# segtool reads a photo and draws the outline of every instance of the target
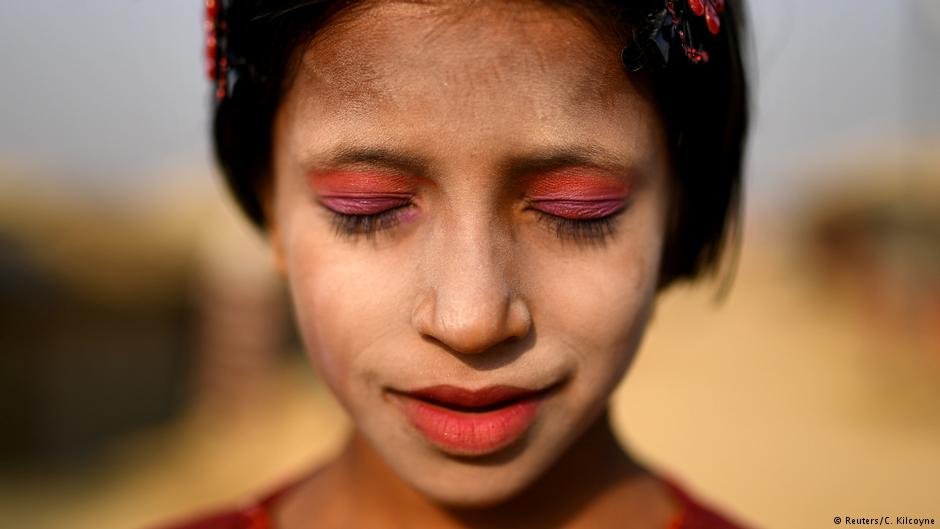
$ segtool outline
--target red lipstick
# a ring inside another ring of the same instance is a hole
[[[464,456],[480,456],[496,452],[508,446],[523,436],[535,420],[539,405],[549,390],[534,390],[510,386],[492,386],[478,390],[472,390],[446,385],[440,385],[407,392],[392,392],[405,415],[416,429],[432,444],[446,453]]]

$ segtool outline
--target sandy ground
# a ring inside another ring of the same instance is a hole
[[[615,422],[626,443],[654,467],[676,478],[701,496],[754,526],[770,529],[832,528],[834,517],[940,517],[940,362],[917,346],[917,340],[865,318],[846,297],[811,277],[790,245],[747,240],[734,289],[723,303],[714,302],[715,286],[675,289],[662,297],[652,328],[630,375],[615,396]],[[322,461],[337,449],[348,426],[340,410],[305,365],[288,365],[240,409],[197,409],[172,426],[125,438],[106,458],[67,475],[38,474],[0,483],[0,526],[18,529],[117,529],[140,527],[185,513],[234,502]]]

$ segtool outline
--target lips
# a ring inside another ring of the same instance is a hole
[[[539,406],[549,390],[535,390],[510,386],[491,386],[476,391],[448,385],[440,385],[407,392],[392,391],[391,393],[410,422],[430,443],[446,453],[463,456],[479,456],[494,453],[510,445],[523,436],[535,420]]]

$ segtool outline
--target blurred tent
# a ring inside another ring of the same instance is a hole
[[[928,142],[921,144],[912,143],[894,150],[881,145],[870,154],[853,157],[851,161],[828,166],[818,180],[830,183],[817,191],[806,209],[802,225],[811,263],[815,266],[820,286],[831,294],[850,298],[864,314],[866,322],[859,330],[889,334],[896,343],[930,355],[922,360],[940,376],[940,142]]]
[[[8,469],[14,465],[84,464],[125,434],[176,418],[189,401],[216,402],[230,410],[243,402],[285,348],[288,323],[284,298],[265,259],[263,244],[217,196],[190,189],[168,191],[163,196],[109,203],[99,197],[65,196],[48,189],[16,187],[8,183],[0,194],[0,293],[0,423],[5,434],[0,437],[0,457]],[[21,174],[2,181],[23,182],[30,179]]]

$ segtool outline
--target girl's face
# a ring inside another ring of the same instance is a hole
[[[364,436],[399,477],[436,501],[458,506],[496,503],[526,488],[568,449],[604,411],[609,396],[631,361],[651,312],[667,218],[669,161],[663,128],[655,108],[620,65],[618,46],[572,12],[531,3],[466,3],[451,5],[382,2],[347,13],[321,32],[306,49],[275,121],[274,180],[268,203],[272,239],[279,264],[288,281],[300,329],[310,357]]]

